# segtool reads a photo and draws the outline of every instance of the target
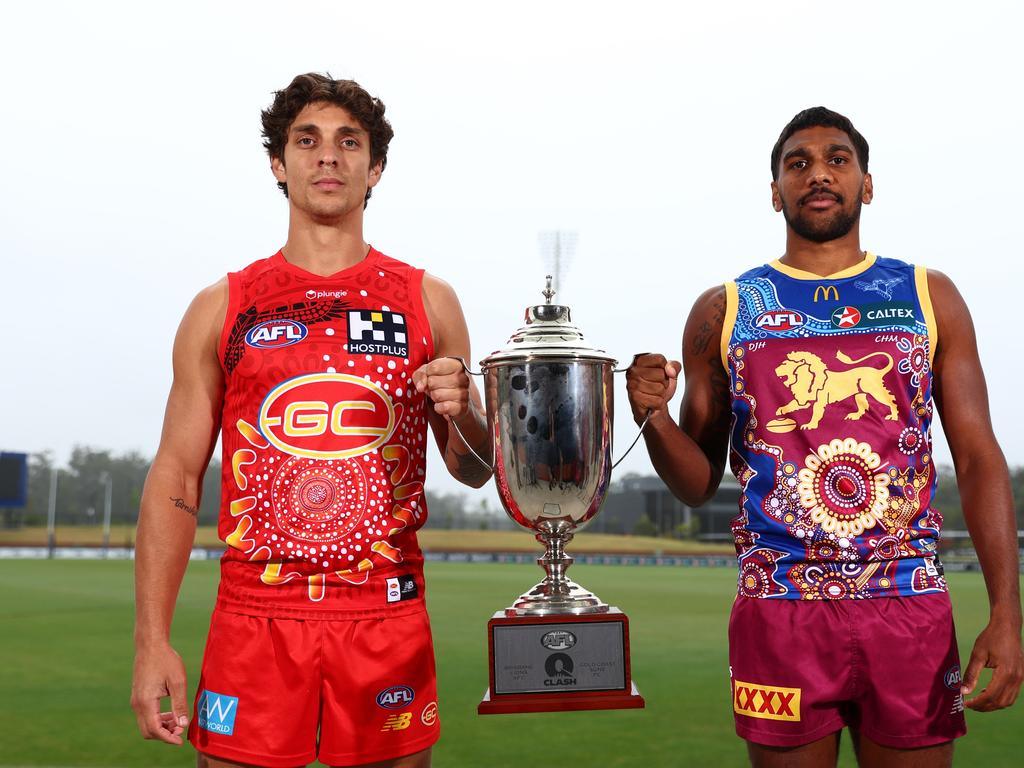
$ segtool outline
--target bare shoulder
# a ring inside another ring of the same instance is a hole
[[[193,350],[204,353],[215,352],[226,316],[229,298],[229,289],[227,276],[202,289],[193,299],[186,311],[179,327],[175,342],[176,350]]]
[[[442,279],[426,271],[423,276],[422,287],[424,301],[429,313],[432,308],[441,309],[447,306],[458,305],[458,298],[452,286]]]
[[[469,357],[469,336],[460,302],[454,289],[445,281],[429,273],[424,273],[422,288],[424,306],[431,328],[436,356],[448,355]]]
[[[695,301],[688,318],[684,332],[683,347],[684,357],[703,357],[710,351],[717,357],[725,320],[726,308],[726,290],[724,285],[718,285],[704,291]]]

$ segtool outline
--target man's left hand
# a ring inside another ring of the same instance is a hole
[[[1013,622],[998,622],[994,620],[989,623],[976,640],[965,673],[961,690],[965,696],[974,691],[982,668],[992,668],[993,673],[988,685],[981,693],[965,702],[966,706],[977,711],[993,711],[1011,706],[1018,696],[1024,676],[1024,654],[1022,650],[1020,625]]]

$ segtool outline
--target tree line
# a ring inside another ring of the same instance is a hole
[[[144,482],[151,460],[137,452],[116,453],[86,446],[75,446],[66,467],[56,467],[52,452],[30,454],[28,478],[28,503],[24,509],[0,508],[0,525],[7,528],[46,525],[52,470],[57,470],[56,519],[60,525],[100,524],[103,520],[106,484],[111,484],[111,519],[113,524],[134,524],[137,520]],[[511,529],[516,527],[506,516],[496,500],[472,501],[459,492],[435,493],[428,491],[429,528],[474,528]],[[943,513],[945,528],[951,530],[966,529],[953,469],[944,467],[939,469],[939,481],[933,504]],[[219,512],[221,469],[220,461],[213,457],[205,476],[198,518],[200,525],[216,525]],[[1024,529],[1024,467],[1011,468],[1011,474],[1018,529]]]

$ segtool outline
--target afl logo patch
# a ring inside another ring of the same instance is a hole
[[[401,708],[408,704],[412,703],[415,697],[413,689],[408,686],[400,685],[394,685],[382,691],[377,695],[376,700],[378,706],[388,709],[394,709]]]
[[[805,319],[802,313],[792,310],[775,310],[767,311],[761,314],[754,320],[754,324],[757,328],[768,331],[787,331],[802,327],[805,323]]]
[[[250,329],[245,336],[245,343],[250,346],[258,348],[274,348],[290,346],[303,340],[308,335],[308,329],[303,323],[289,319],[277,319],[263,322]]]

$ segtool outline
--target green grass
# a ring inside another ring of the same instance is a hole
[[[606,768],[618,766],[746,766],[745,749],[733,731],[727,672],[726,621],[734,587],[734,570],[575,566],[572,575],[630,616],[633,675],[648,703],[645,710],[478,717],[474,711],[487,683],[485,632],[487,617],[535,582],[542,572],[535,566],[449,563],[428,565],[429,598],[439,671],[442,738],[434,752],[438,768],[507,768],[552,764]],[[0,766],[194,766],[192,750],[141,741],[128,705],[132,658],[132,576],[128,561],[0,561]],[[197,561],[190,566],[176,614],[172,641],[187,663],[190,687],[195,685],[217,577],[217,563]],[[986,716],[968,712],[970,735],[957,744],[957,765],[1019,766],[1019,740],[1024,728],[1024,705]],[[988,612],[984,584],[977,574],[952,574],[951,581],[962,653],[965,657]],[[840,765],[853,765],[847,738]]]

